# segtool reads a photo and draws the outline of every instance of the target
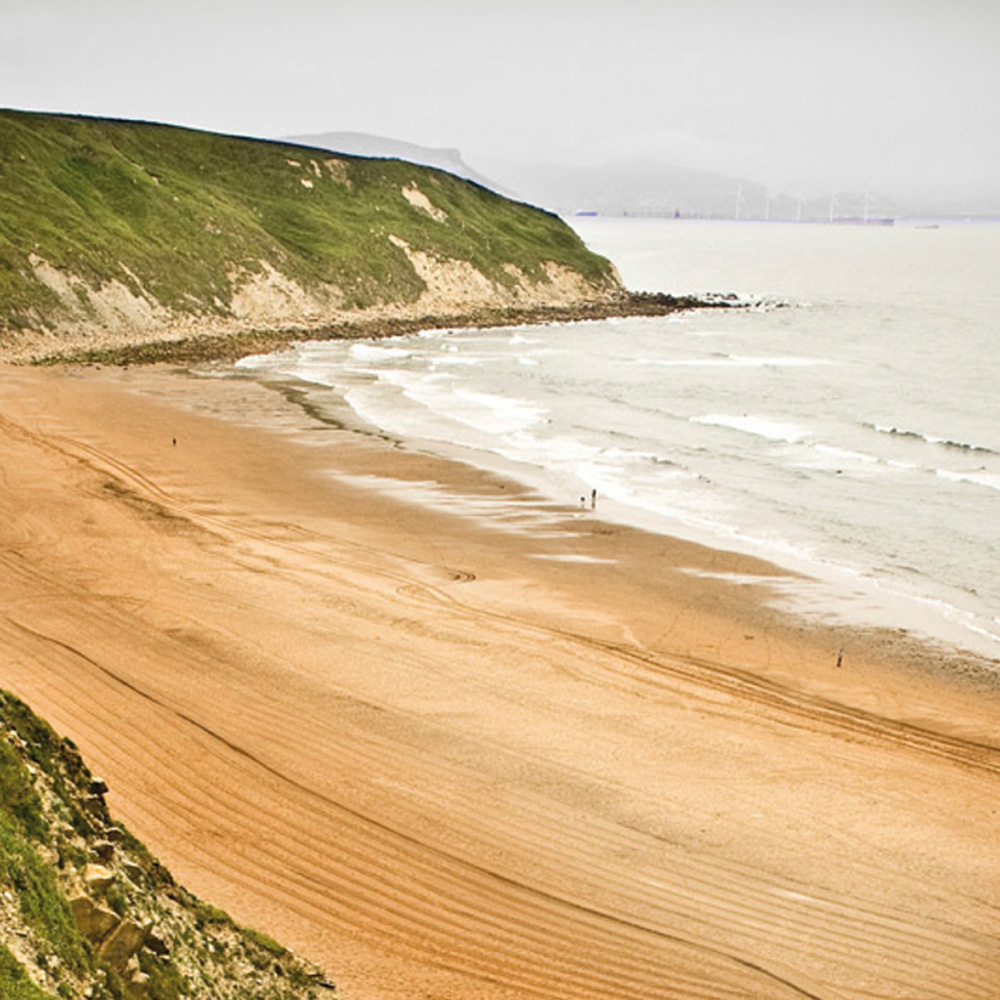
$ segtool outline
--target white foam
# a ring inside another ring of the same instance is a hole
[[[750,415],[741,416],[718,414],[709,414],[704,416],[691,418],[691,422],[712,426],[725,427],[771,440],[793,443],[800,441],[807,436],[808,432],[805,428],[797,424],[778,421],[767,417]]]
[[[435,417],[454,422],[457,431],[464,426],[494,437],[526,430],[542,421],[548,412],[543,407],[521,399],[463,388],[462,383],[455,375],[445,372],[422,373],[391,369],[376,372],[379,382],[400,389],[407,399],[418,404]],[[390,412],[380,414],[370,398],[367,417],[377,426],[383,426],[386,419],[393,418]],[[410,433],[420,433],[420,427],[410,428]],[[352,404],[357,397],[355,393],[351,399]]]
[[[474,367],[480,364],[480,359],[471,357],[454,354],[447,354],[447,355],[435,357],[429,364],[432,369],[438,366],[457,366]]]
[[[437,340],[449,337],[462,331],[460,328],[433,328],[420,331],[414,335],[420,339],[429,340]]]
[[[410,358],[412,353],[401,348],[380,346],[361,342],[351,344],[349,355],[352,359],[370,362],[405,359]]]
[[[469,425],[492,434],[504,434],[526,430],[542,421],[547,413],[545,408],[525,400],[465,389],[460,389],[453,394],[453,398],[459,402],[459,408],[449,414]]]
[[[935,474],[939,477],[954,482],[964,482],[1000,491],[1000,475],[988,473],[984,471],[964,472],[954,472],[942,469],[935,469]]]
[[[498,453],[509,460],[521,461],[551,469],[564,468],[592,458],[601,452],[599,447],[587,444],[569,436],[561,435],[549,437],[540,437],[532,433],[518,432],[508,436],[502,446],[497,448]]]
[[[871,426],[879,433],[900,438],[921,441],[927,444],[936,445],[967,452],[979,452],[987,454],[995,454],[994,449],[980,444],[976,444],[938,435],[892,426],[875,424]]]
[[[332,388],[336,384],[334,374],[339,370],[338,366],[317,362],[312,364],[298,355],[278,354],[245,357],[236,362],[234,367],[252,371],[257,374],[296,379],[303,382]]]
[[[659,367],[677,368],[796,368],[832,365],[837,363],[827,359],[795,357],[751,357],[725,355],[702,358],[652,359],[638,359],[634,362],[639,365],[651,365]]]
[[[852,465],[863,467],[870,474],[889,474],[893,472],[914,472],[923,471],[919,465],[875,456],[868,453],[819,443],[807,445],[809,451],[817,456],[813,463],[805,457],[800,464],[806,467],[833,468],[838,469]]]
[[[817,444],[812,447],[818,452],[836,459],[848,462],[859,462],[865,464],[878,464],[880,461],[877,457],[864,453],[822,444]]]

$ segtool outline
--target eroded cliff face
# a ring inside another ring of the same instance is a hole
[[[320,331],[332,326],[380,321],[449,318],[468,312],[505,310],[570,309],[617,300],[623,292],[616,271],[602,283],[593,283],[576,270],[552,260],[542,263],[543,277],[533,278],[511,262],[503,265],[505,283],[489,278],[470,261],[443,257],[413,247],[392,233],[387,239],[402,251],[423,287],[416,300],[390,301],[362,308],[348,308],[342,289],[332,283],[308,287],[280,271],[268,260],[255,261],[253,270],[233,265],[227,273],[233,294],[214,311],[197,313],[172,309],[141,288],[138,293],[115,278],[92,287],[83,280],[36,257],[32,262],[35,275],[58,299],[58,308],[28,326],[0,337],[0,361],[28,361],[139,344],[272,330]]]
[[[416,319],[486,309],[570,308],[616,300],[624,291],[611,263],[589,252],[572,230],[556,217],[444,173],[399,161],[336,157],[318,151],[159,126],[0,111],[0,175],[5,213],[0,213],[0,359],[21,360],[186,337],[221,336],[270,329],[312,330],[372,318]]]
[[[106,783],[90,774],[72,743],[60,739],[19,700],[0,691],[0,996],[20,1000],[181,1000],[301,1000],[334,994],[335,987],[321,972],[258,931],[238,927],[223,912],[199,900],[182,888],[136,839],[114,822],[105,804]]]

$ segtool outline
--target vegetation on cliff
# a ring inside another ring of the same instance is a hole
[[[442,306],[568,303],[614,297],[621,290],[611,264],[588,251],[576,234],[558,218],[441,171],[395,160],[364,159],[275,142],[223,136],[164,125],[0,110],[0,347],[28,331],[62,339],[86,329],[118,329],[134,336],[180,323],[227,329],[320,324],[338,316],[372,309],[421,310]]]
[[[303,1000],[334,989],[319,972],[262,933],[237,926],[225,913],[204,903],[182,888],[133,836],[112,821],[104,802],[105,784],[91,775],[71,741],[61,739],[14,696],[0,691],[0,996],[7,1000],[264,1000]]]

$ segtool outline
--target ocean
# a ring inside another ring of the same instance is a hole
[[[766,558],[816,579],[781,598],[803,613],[838,621],[903,628],[991,658],[1000,658],[1000,254],[1000,225],[813,225],[587,217],[570,221],[592,249],[612,259],[630,289],[690,293],[734,293],[755,305],[672,316],[482,330],[441,330],[378,341],[305,343],[278,354],[243,359],[239,370],[266,379],[296,380],[313,406],[345,426],[502,472],[534,487],[554,501],[587,506],[595,489],[599,516]]]

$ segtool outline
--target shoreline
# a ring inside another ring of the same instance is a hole
[[[995,793],[1000,764],[1000,697],[939,673],[942,652],[895,633],[818,626],[769,606],[769,579],[794,585],[796,577],[766,562],[614,524],[547,500],[500,476],[315,423],[279,393],[250,379],[197,379],[165,367],[108,370],[0,368],[0,431],[8,457],[2,503],[3,685],[73,739],[111,786],[110,805],[188,887],[323,964],[347,997],[398,1000],[422,989],[453,1000],[656,996],[671,981],[680,995],[859,998],[869,993],[909,1000],[933,982],[936,998],[987,1000],[998,971],[994,914],[1000,898],[995,852]],[[477,500],[470,509],[427,502],[435,490]],[[730,573],[757,578],[755,585],[726,581]]]
[[[133,331],[124,345],[119,338],[111,337],[97,347],[84,348],[72,337],[67,345],[50,350],[25,348],[16,357],[0,349],[0,363],[43,365],[109,365],[114,366],[205,363],[211,361],[234,361],[250,354],[276,352],[302,339],[323,340],[384,338],[430,329],[487,328],[552,323],[563,323],[640,316],[664,316],[695,309],[738,308],[749,305],[732,294],[698,296],[628,291],[607,299],[582,302],[574,306],[550,306],[473,308],[453,313],[413,315],[411,310],[391,308],[381,314],[375,309],[369,314],[347,314],[341,321],[283,327],[241,327],[202,331],[177,337],[164,330]]]
[[[520,535],[522,546],[543,547],[528,541],[533,530],[552,531],[555,551],[531,553],[527,558],[570,562],[577,577],[588,563],[595,578],[583,586],[595,592],[601,585],[600,566],[617,565],[630,543],[646,551],[660,549],[678,560],[676,589],[703,587],[732,593],[730,606],[747,605],[787,634],[807,635],[815,647],[837,651],[849,646],[881,649],[880,662],[894,671],[928,673],[945,684],[1000,696],[1000,659],[914,627],[919,608],[907,606],[906,625],[888,625],[890,603],[916,604],[901,594],[885,594],[886,604],[869,619],[844,607],[846,585],[832,583],[831,575],[845,570],[829,565],[830,577],[816,574],[821,567],[740,546],[726,546],[722,540],[652,526],[659,518],[606,517],[609,500],[601,499],[601,511],[562,502],[539,485],[543,477],[522,477],[508,460],[477,463],[476,456],[426,449],[375,429],[359,430],[333,422],[308,403],[299,382],[293,378],[272,379],[242,374],[236,377],[275,393],[303,416],[300,431],[307,436],[324,426],[355,440],[361,450],[373,447],[376,467],[388,453],[397,465],[411,464],[432,479],[405,480],[370,471],[361,487],[411,507],[438,509],[461,521],[476,521],[495,531]],[[342,482],[356,482],[363,477],[344,476],[333,460],[329,473]],[[620,572],[647,578],[635,560]],[[795,593],[796,588],[817,587],[815,601]],[[511,518],[510,494],[518,495],[518,510]],[[183,372],[181,378],[203,379],[199,373]],[[477,504],[477,495],[488,498]]]
[[[909,637],[918,658],[922,646],[934,651],[929,657],[961,664],[959,672],[967,678],[977,676],[985,689],[1000,689],[1000,647],[996,636],[963,620],[972,617],[961,605],[947,604],[944,599],[907,591],[895,580],[866,575],[862,564],[837,563],[774,547],[735,531],[725,534],[658,512],[601,495],[599,521],[684,541],[711,550],[729,551],[779,568],[790,577],[807,581],[800,587],[773,595],[776,603],[792,618],[826,622],[836,628]],[[237,366],[232,377],[252,379],[277,392],[317,422],[392,443],[396,447],[438,457],[445,462],[467,465],[489,475],[510,479],[546,498],[545,503],[556,504],[574,492],[574,484],[547,469],[490,451],[479,451],[433,437],[426,440],[401,436],[369,423],[342,399],[330,404],[329,397],[336,392],[322,383],[300,380],[293,374],[261,368]],[[579,504],[565,504],[577,517],[587,498],[581,496]],[[577,485],[589,494],[590,486],[581,482]],[[321,395],[322,403],[309,398],[311,394]],[[392,482],[382,487],[392,491]]]

